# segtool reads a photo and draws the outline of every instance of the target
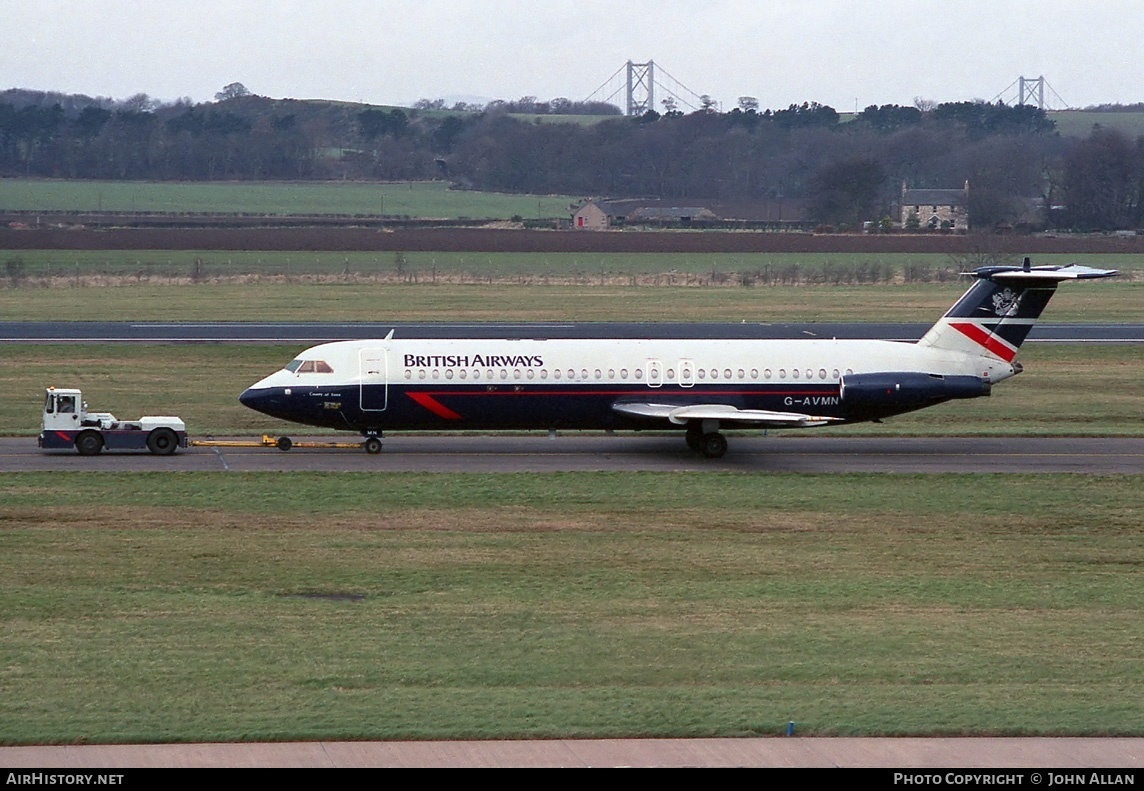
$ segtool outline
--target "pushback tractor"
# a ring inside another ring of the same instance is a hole
[[[119,420],[110,413],[89,412],[80,390],[49,387],[46,391],[38,447],[49,450],[64,450],[74,448],[80,455],[93,456],[104,450],[146,450],[155,455],[170,455],[189,444],[185,424],[180,418],[171,416],[145,416],[135,420]]]

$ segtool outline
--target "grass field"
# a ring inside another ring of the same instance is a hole
[[[662,285],[731,284],[761,285],[806,283],[822,285],[947,282],[958,280],[958,273],[985,263],[945,254],[791,253],[726,254],[662,253],[351,252],[6,250],[0,250],[5,267],[0,273],[0,288],[18,284],[11,270],[17,265],[22,278],[56,278],[61,286],[77,278],[123,278],[129,283],[185,281],[196,268],[199,279],[217,279],[249,275],[286,278],[346,276],[398,279],[412,283],[464,280],[472,282],[504,281],[521,282],[569,281],[595,285],[637,279],[637,283]],[[1144,276],[1144,255],[1049,254],[1036,257],[1039,265],[1081,264],[1118,269],[1130,280]],[[1018,256],[996,262],[1020,263]]]
[[[0,314],[7,320],[144,320],[163,321],[242,320],[257,321],[610,321],[931,321],[940,316],[966,287],[965,279],[948,279],[963,266],[945,256],[760,254],[756,255],[407,254],[253,253],[188,252],[143,254],[123,252],[9,251],[0,255],[20,265],[0,277]],[[1125,276],[1107,282],[1066,286],[1047,311],[1047,321],[1140,321],[1144,311],[1144,258],[1125,256],[1045,256],[1045,263],[1077,262],[1121,268]],[[863,282],[876,269],[893,282]],[[920,282],[905,282],[907,271]]]
[[[1143,590],[1140,585],[1142,483],[1138,477],[656,474],[466,475],[373,475],[95,474],[7,474],[0,495],[0,743],[329,739],[778,735],[792,719],[802,735],[943,734],[1144,734]]]
[[[577,198],[571,196],[507,194],[453,190],[444,182],[152,182],[10,179],[0,179],[0,207],[6,210],[47,211],[185,212],[268,214],[313,214],[410,216],[433,218],[507,219],[515,215],[533,219],[571,216],[567,206]]]
[[[238,404],[237,394],[261,377],[281,368],[303,347],[220,345],[82,345],[0,346],[0,393],[0,434],[35,436],[45,386],[80,387],[93,411],[111,411],[122,418],[135,418],[145,414],[177,414],[185,420],[193,436],[295,431],[297,427],[256,413]],[[1136,346],[1081,346],[1030,344],[1021,351],[1025,373],[996,387],[989,398],[955,402],[874,424],[811,431],[815,434],[881,435],[1035,435],[1144,436],[1144,357]]]

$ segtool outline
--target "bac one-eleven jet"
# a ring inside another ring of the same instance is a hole
[[[877,420],[953,400],[989,396],[992,385],[1022,371],[1014,356],[1061,281],[1109,277],[1117,272],[1076,265],[1031,267],[1027,258],[1023,266],[989,266],[974,270],[975,283],[917,343],[869,340],[619,339],[402,339],[392,331],[383,339],[327,343],[307,349],[283,369],[255,383],[239,396],[242,404],[271,416],[311,426],[361,432],[366,452],[380,453],[384,430],[681,430],[692,450],[712,459],[723,456],[728,446],[721,428],[802,428]]]

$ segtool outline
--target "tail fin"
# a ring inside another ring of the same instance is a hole
[[[1053,295],[1059,282],[1066,280],[1101,278],[1119,274],[1114,270],[1105,270],[1076,265],[1031,267],[1027,257],[1023,266],[991,266],[979,268],[969,273],[979,278],[958,301],[919,341],[919,345],[994,357],[1005,362],[1011,362],[1033,326]]]

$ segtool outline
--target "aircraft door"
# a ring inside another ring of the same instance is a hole
[[[359,354],[360,396],[360,408],[364,411],[383,411],[387,408],[388,388],[387,351],[382,348],[369,348],[360,350]]]

